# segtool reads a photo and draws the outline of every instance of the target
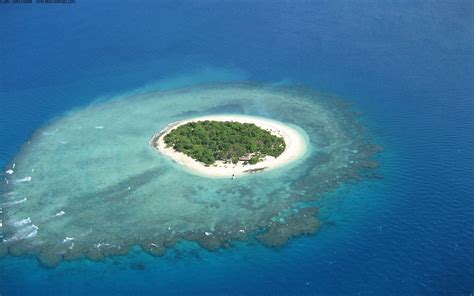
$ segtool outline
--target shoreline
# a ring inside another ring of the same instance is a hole
[[[284,123],[261,117],[242,115],[209,115],[170,123],[162,130],[154,135],[149,142],[150,146],[156,151],[170,158],[177,163],[202,176],[218,178],[231,178],[269,170],[276,168],[294,161],[298,159],[305,154],[307,147],[303,134],[294,128]],[[217,121],[230,121],[242,123],[252,123],[261,128],[268,131],[272,134],[283,138],[286,145],[284,152],[276,158],[271,156],[267,156],[261,161],[254,165],[248,164],[244,165],[242,160],[236,164],[220,161],[216,161],[214,165],[206,166],[202,163],[180,152],[175,151],[172,147],[167,148],[163,138],[170,132],[176,128],[189,122],[204,121],[204,120]]]

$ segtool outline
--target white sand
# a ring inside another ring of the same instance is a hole
[[[150,140],[150,145],[158,151],[168,156],[178,163],[190,169],[196,173],[209,177],[223,177],[230,178],[240,176],[246,174],[272,169],[289,163],[304,155],[306,148],[305,140],[300,132],[290,126],[280,122],[259,117],[239,115],[213,115],[189,119],[172,123]],[[227,164],[222,161],[217,161],[213,166],[206,166],[202,163],[195,160],[181,152],[175,151],[172,147],[167,148],[163,138],[171,131],[179,126],[190,122],[203,121],[205,120],[220,121],[231,121],[243,123],[252,123],[263,129],[267,130],[273,134],[283,138],[286,145],[285,151],[278,157],[267,156],[261,161],[253,165],[249,164],[245,165],[240,160],[237,164],[227,163]]]

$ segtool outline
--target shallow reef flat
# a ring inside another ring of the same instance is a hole
[[[270,247],[282,247],[294,236],[316,233],[319,227],[318,209],[311,202],[323,197],[343,183],[370,177],[378,163],[372,157],[382,149],[374,144],[358,118],[344,101],[301,87],[276,87],[255,83],[232,83],[226,84],[200,85],[181,89],[137,94],[97,103],[85,108],[68,113],[37,131],[7,167],[0,200],[3,240],[0,244],[0,255],[34,254],[44,266],[55,266],[62,261],[85,257],[98,261],[106,256],[127,254],[131,247],[137,245],[150,254],[161,255],[180,241],[190,240],[209,250],[232,246],[233,241],[252,239]],[[234,180],[207,178],[192,174],[166,156],[158,154],[150,147],[149,140],[157,131],[162,130],[170,123],[188,118],[222,113],[260,116],[299,126],[307,134],[308,150],[300,160],[274,170],[238,178]]]

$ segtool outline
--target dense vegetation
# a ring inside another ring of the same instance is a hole
[[[269,132],[258,127],[254,124],[233,122],[209,121],[200,121],[198,122],[191,122],[180,126],[169,133],[164,137],[164,141],[167,147],[172,147],[177,151],[181,152],[207,165],[211,165],[217,160],[236,163],[240,160],[254,165],[267,155],[277,157],[284,151],[286,146],[283,138],[273,135]]]

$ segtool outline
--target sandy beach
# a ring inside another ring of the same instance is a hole
[[[307,148],[303,135],[296,129],[284,123],[259,117],[240,115],[214,115],[210,116],[204,116],[176,122],[169,124],[165,129],[154,135],[150,141],[150,145],[156,150],[196,173],[207,177],[230,178],[273,169],[289,163],[301,157],[305,152]],[[286,145],[286,149],[281,155],[277,157],[266,156],[263,160],[254,165],[248,164],[244,165],[242,160],[235,164],[218,161],[212,166],[206,166],[202,163],[195,160],[181,152],[175,151],[172,147],[167,148],[164,142],[164,136],[174,129],[189,122],[204,121],[204,120],[221,121],[231,121],[243,123],[252,123],[263,129],[267,130],[271,133],[284,139]]]

